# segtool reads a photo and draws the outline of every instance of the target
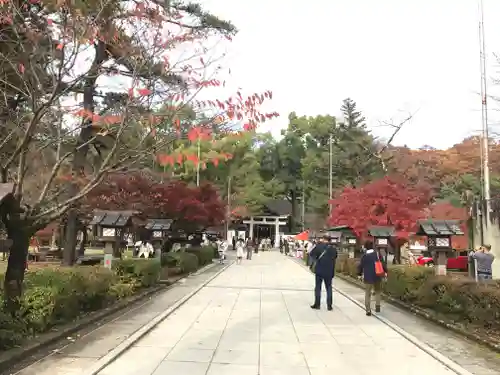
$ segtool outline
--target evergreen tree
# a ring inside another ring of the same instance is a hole
[[[357,110],[357,106],[355,101],[350,98],[346,98],[343,102],[342,107],[341,105],[341,110],[347,123],[345,125],[351,128],[356,127],[365,128],[366,126],[365,122],[366,120],[360,111]]]

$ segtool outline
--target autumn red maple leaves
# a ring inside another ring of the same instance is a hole
[[[193,226],[206,227],[219,224],[225,217],[225,206],[214,187],[209,184],[202,184],[198,187],[189,185],[184,182],[174,180],[162,183],[154,174],[143,172],[129,172],[127,173],[116,173],[108,175],[105,180],[87,195],[82,202],[81,208],[84,213],[90,214],[94,209],[109,210],[132,210],[145,217],[156,218],[165,217],[176,220],[176,225],[182,228]]]
[[[409,232],[413,231],[417,220],[424,218],[426,214],[424,210],[431,204],[431,189],[426,184],[411,185],[400,179],[393,177],[385,177],[356,188],[347,187],[334,199],[329,202],[333,205],[332,215],[329,219],[329,225],[348,225],[360,236],[366,235],[368,227],[375,225],[387,225],[394,226],[397,231]]]

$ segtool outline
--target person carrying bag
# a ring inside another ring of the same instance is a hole
[[[362,257],[358,266],[358,276],[363,279],[365,286],[365,307],[367,316],[372,316],[371,307],[371,302],[372,292],[375,291],[375,311],[380,313],[381,297],[381,285],[382,281],[387,275],[387,266],[384,260],[379,255],[378,251],[374,250],[372,241],[366,241],[364,246],[366,250]]]

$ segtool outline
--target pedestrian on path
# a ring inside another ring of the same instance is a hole
[[[236,243],[236,248],[237,264],[241,264],[245,251],[245,245],[243,239],[238,239]]]
[[[367,316],[372,316],[371,307],[371,302],[372,292],[375,291],[375,311],[380,313],[381,297],[381,285],[382,281],[387,275],[387,266],[384,257],[380,255],[379,251],[373,249],[373,241],[366,241],[364,246],[366,250],[362,257],[358,266],[358,276],[363,278],[365,285],[365,307]],[[380,263],[383,269],[383,273],[380,273],[376,264]]]
[[[310,257],[312,262],[311,267],[315,275],[315,279],[314,304],[310,307],[313,309],[320,309],[321,301],[321,293],[322,285],[324,282],[327,296],[327,308],[330,312],[333,308],[333,303],[332,284],[334,275],[336,259],[337,259],[337,250],[329,243],[330,239],[328,236],[324,236],[319,244],[318,244],[311,250]]]
[[[477,262],[477,276],[479,281],[484,281],[492,279],[492,264],[494,260],[494,256],[491,252],[491,245],[482,245],[479,250],[474,252],[472,256]]]
[[[219,256],[219,263],[222,264],[223,264],[226,256],[226,252],[228,248],[228,242],[221,238],[219,238],[218,242],[217,240],[217,245]]]
[[[253,239],[249,239],[247,243],[246,250],[246,258],[247,260],[251,260],[252,259],[252,255],[254,246],[254,241]]]

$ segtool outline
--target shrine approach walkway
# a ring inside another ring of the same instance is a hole
[[[320,311],[311,310],[313,278],[306,268],[276,251],[261,253],[240,265],[233,264],[109,365],[100,371],[99,375],[166,375],[179,374],[202,375],[318,375],[335,374],[364,375],[415,375],[419,374],[448,375],[456,373],[376,317],[366,317],[363,309],[346,297],[334,291],[334,310],[329,313],[323,305]]]

